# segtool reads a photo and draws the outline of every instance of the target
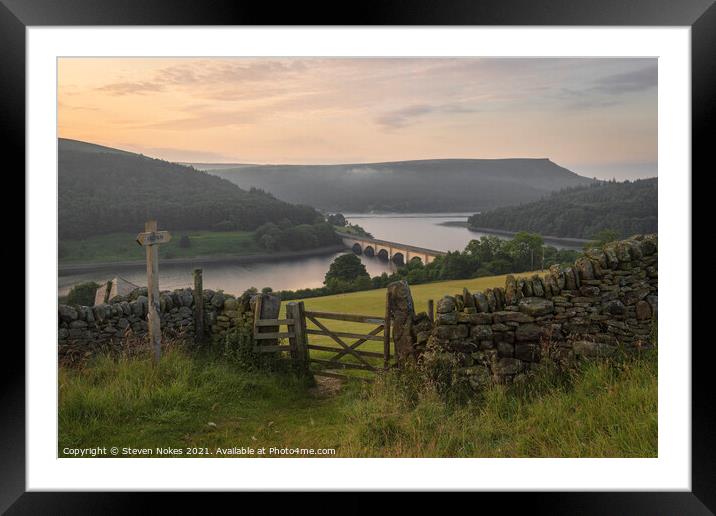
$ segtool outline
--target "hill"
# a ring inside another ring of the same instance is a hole
[[[658,188],[657,177],[642,180],[619,182],[606,182],[555,192],[538,201],[517,206],[505,207],[471,216],[467,221],[471,228],[489,228],[513,231],[527,231],[553,236],[591,239],[599,231],[607,229],[616,231],[620,239],[638,233],[658,233]]]
[[[536,200],[552,191],[591,183],[593,180],[578,175],[546,159],[442,159],[377,163],[327,165],[243,165],[232,168],[202,164],[201,168],[216,176],[228,179],[242,188],[254,187],[268,191],[284,201],[305,204],[332,211],[364,212],[375,211],[408,212],[475,211]]]
[[[133,155],[138,155],[131,152],[92,143],[72,139],[58,138],[58,148],[60,152],[69,151],[73,151],[89,153],[101,153],[120,154],[128,156]]]
[[[252,230],[267,222],[279,222],[288,218],[293,224],[313,223],[320,216],[314,209],[306,206],[295,206],[278,200],[268,193],[258,190],[246,191],[231,182],[190,167],[83,142],[59,139],[58,159],[59,239],[76,238],[119,232],[136,232],[150,218],[157,218],[161,226],[177,230],[188,229],[217,229]]]

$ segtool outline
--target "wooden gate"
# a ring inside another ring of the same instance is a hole
[[[306,335],[327,336],[339,347],[313,344],[308,337],[307,349],[332,353],[325,359],[309,357],[309,362],[322,368],[311,368],[313,374],[343,377],[334,370],[354,369],[375,372],[387,369],[390,364],[391,357],[390,350],[390,319],[366,315],[310,311],[306,311],[304,316],[318,328],[316,329],[306,329]],[[329,328],[324,320],[345,321],[376,326],[366,333],[360,333],[340,331]],[[357,348],[371,341],[383,342],[383,352],[368,351]],[[368,358],[374,358],[382,359],[382,363],[377,364]],[[349,357],[355,358],[354,362],[343,360]],[[357,339],[352,342],[347,342],[343,339]]]
[[[387,301],[384,317],[369,315],[312,311],[305,310],[303,302],[289,302],[286,307],[286,317],[282,319],[278,318],[278,306],[275,311],[275,318],[262,307],[262,296],[258,295],[256,304],[253,330],[254,340],[254,352],[289,352],[291,357],[301,367],[316,375],[344,378],[350,377],[335,371],[349,369],[366,371],[374,373],[387,369],[391,361],[390,331],[391,327]],[[365,324],[374,326],[366,333],[331,329],[325,320]],[[369,342],[379,342],[383,344],[381,352],[358,349]],[[338,346],[332,346],[312,342],[312,337],[327,337]],[[309,350],[316,350],[321,358],[311,356]],[[286,326],[288,331],[280,331],[280,326]],[[280,343],[287,338],[289,345]],[[316,328],[308,328],[309,321]],[[347,339],[356,339],[351,342]]]

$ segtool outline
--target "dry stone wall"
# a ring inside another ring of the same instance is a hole
[[[148,302],[146,288],[138,288],[127,296],[116,296],[107,303],[93,306],[72,306],[60,304],[58,308],[58,340],[60,344],[71,342],[82,344],[97,344],[125,338],[130,333],[141,337],[147,333],[147,314]],[[250,311],[250,301],[248,295],[237,297],[208,289],[202,291],[204,310],[204,324],[207,337],[219,337],[236,324],[246,311]],[[162,332],[189,339],[194,337],[194,317],[195,295],[191,288],[160,292],[160,316]]]
[[[413,353],[418,355],[428,349],[454,353],[463,372],[475,387],[488,382],[510,383],[526,372],[538,368],[543,354],[548,352],[561,361],[572,361],[578,358],[612,355],[620,346],[631,348],[649,345],[654,320],[657,316],[658,276],[657,235],[638,235],[626,240],[609,244],[602,249],[590,249],[570,267],[552,266],[546,275],[516,278],[508,274],[505,286],[471,294],[466,288],[460,293],[445,296],[436,303],[436,316],[433,324],[426,323],[425,314],[413,315]]]

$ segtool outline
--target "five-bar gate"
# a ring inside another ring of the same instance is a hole
[[[367,371],[373,373],[387,369],[390,365],[392,356],[390,343],[391,325],[386,294],[386,311],[383,317],[367,315],[313,311],[306,311],[303,302],[289,302],[286,307],[286,317],[282,319],[278,318],[279,306],[262,306],[262,296],[258,295],[256,301],[253,333],[254,337],[254,350],[258,352],[289,352],[292,359],[315,375],[343,378],[347,376],[336,372],[348,369]],[[326,321],[341,321],[371,325],[372,329],[365,333],[332,329],[332,323]],[[368,342],[379,342],[383,343],[382,352],[359,349]],[[314,343],[315,337],[328,337],[330,343]],[[311,357],[310,350],[320,351],[320,357]],[[280,344],[283,339],[288,339],[288,345]],[[280,326],[286,326],[287,331],[280,331]],[[314,327],[307,327],[309,321]]]

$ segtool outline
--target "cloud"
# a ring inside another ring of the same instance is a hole
[[[143,128],[160,129],[178,131],[204,129],[222,127],[245,125],[255,120],[255,114],[251,113],[237,111],[223,112],[208,111],[194,116],[176,119],[171,119],[138,126]]]
[[[143,81],[126,81],[107,84],[95,89],[113,95],[145,94],[164,91],[170,87],[191,87],[200,91],[209,98],[213,97],[212,93],[216,91],[219,99],[231,99],[232,88],[244,83],[257,83],[283,80],[307,70],[308,66],[303,60],[286,62],[275,60],[247,61],[220,61],[219,60],[189,61],[185,63],[163,67],[155,71],[152,77]],[[244,93],[237,93],[237,97],[241,97]]]
[[[111,95],[117,95],[142,94],[163,91],[164,87],[161,84],[150,81],[140,81],[138,82],[120,82],[108,84],[97,88],[98,91],[102,91]]]
[[[380,125],[390,128],[399,128],[409,124],[414,119],[435,111],[432,106],[425,104],[417,104],[385,113],[376,118],[376,122]]]
[[[655,65],[636,70],[611,74],[592,81],[586,86],[582,88],[561,88],[559,97],[567,101],[565,108],[574,110],[609,107],[623,103],[627,100],[622,97],[628,94],[646,91],[657,86],[658,69]]]
[[[596,90],[593,88],[578,90],[567,88],[562,88],[559,96],[560,100],[566,101],[565,107],[569,110],[579,110],[597,108],[604,108],[619,104],[619,100],[614,98],[605,97],[604,95],[596,94]]]
[[[592,90],[607,94],[614,95],[642,91],[652,88],[657,86],[658,76],[658,70],[657,66],[651,66],[637,70],[625,72],[611,75],[598,80]]]
[[[442,113],[459,114],[472,113],[477,111],[476,109],[466,106],[458,104],[444,104],[440,105],[422,104],[415,104],[402,108],[384,113],[375,119],[376,123],[388,129],[396,129],[404,127],[411,124],[417,119],[432,113]]]

